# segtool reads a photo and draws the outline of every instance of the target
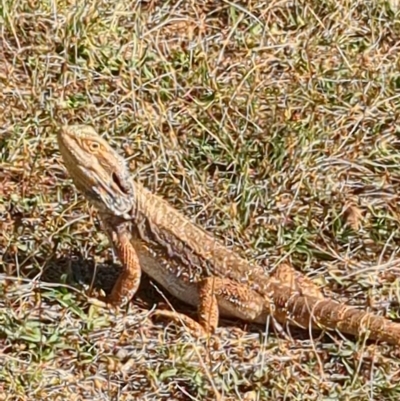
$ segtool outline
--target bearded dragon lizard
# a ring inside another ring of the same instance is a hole
[[[153,194],[131,178],[129,171],[124,160],[92,127],[84,125],[62,126],[57,135],[59,147],[65,165],[76,187],[98,211],[102,224],[123,266],[123,270],[106,301],[112,305],[122,305],[131,300],[138,288],[143,271],[181,301],[198,307],[199,324],[186,315],[163,310],[161,314],[180,319],[196,332],[211,333],[217,326],[220,315],[257,323],[265,324],[269,316],[279,323],[328,330],[336,329],[355,336],[365,333],[372,339],[400,345],[400,324],[324,297],[316,285],[287,264],[280,265],[274,275],[268,276],[260,266],[251,264],[226,247],[209,233],[193,223],[164,200]]]

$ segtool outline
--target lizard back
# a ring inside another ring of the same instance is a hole
[[[168,260],[168,268],[175,271],[176,275],[185,275],[187,280],[193,282],[205,277],[213,276],[226,277],[240,283],[248,284],[253,289],[261,292],[267,283],[267,277],[261,267],[250,263],[229,249],[202,228],[195,224],[161,198],[153,194],[138,183],[133,181],[135,199],[132,220],[132,234],[149,244],[149,251],[160,259]]]

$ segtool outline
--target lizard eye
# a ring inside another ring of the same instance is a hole
[[[89,150],[94,153],[96,153],[100,148],[100,144],[97,142],[90,142],[89,145]]]

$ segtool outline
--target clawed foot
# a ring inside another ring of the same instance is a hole
[[[93,297],[88,297],[87,299],[89,304],[96,306],[104,308],[109,308],[109,304],[106,302],[106,298],[104,297],[97,297],[99,298]]]
[[[174,311],[162,310],[155,310],[152,315],[158,318],[166,318],[175,322],[181,325],[185,326],[192,335],[197,338],[207,336],[207,333],[203,327],[197,322],[188,316]]]
[[[88,297],[88,302],[93,305],[115,312],[116,312],[119,307],[119,306],[123,306],[123,304],[121,305],[111,300],[109,296],[100,296],[98,297]]]

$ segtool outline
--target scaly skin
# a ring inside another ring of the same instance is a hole
[[[111,304],[120,305],[130,300],[135,294],[139,285],[142,270],[180,300],[199,308],[199,324],[184,315],[163,311],[158,313],[175,319],[179,318],[193,330],[201,333],[214,331],[218,323],[219,315],[238,318],[250,322],[265,323],[269,316],[281,324],[290,324],[304,328],[335,329],[357,336],[367,333],[369,338],[394,344],[400,344],[400,325],[389,320],[324,297],[316,286],[307,278],[286,264],[281,265],[273,276],[267,276],[261,267],[252,265],[224,246],[211,235],[190,221],[165,201],[151,193],[138,183],[132,180],[123,159],[90,126],[79,125],[63,127],[58,134],[59,147],[66,167],[76,186],[99,211],[103,226],[109,237],[123,266],[123,270],[108,300]]]

